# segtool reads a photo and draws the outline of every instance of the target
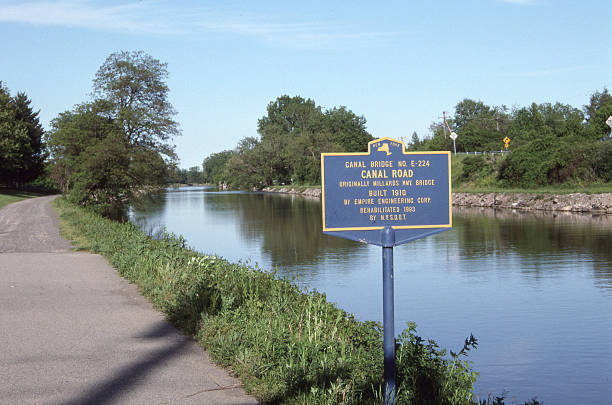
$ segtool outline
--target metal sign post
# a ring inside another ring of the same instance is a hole
[[[456,142],[455,144],[456,139],[458,136],[455,132],[451,132],[450,137],[453,141],[454,151],[455,156],[456,154]]]
[[[382,232],[382,240],[383,244],[382,251],[383,275],[383,343],[384,352],[385,404],[390,405],[395,404],[396,384],[395,351],[394,310],[394,293],[393,270],[393,247],[395,243],[395,231],[390,227],[385,227]]]
[[[369,142],[367,153],[323,153],[321,161],[323,233],[375,245],[382,246],[383,282],[383,330],[385,394],[385,404],[395,404],[396,394],[393,265],[393,247],[405,243],[451,229],[452,225],[450,159],[450,152],[406,152],[404,143],[386,137]]]

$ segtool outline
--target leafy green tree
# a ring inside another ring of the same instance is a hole
[[[87,103],[76,106],[72,111],[65,111],[52,121],[47,141],[53,165],[52,177],[60,189],[64,191],[70,191],[74,201],[84,204],[97,202],[102,194],[107,200],[103,203],[110,203],[111,199],[118,200],[120,194],[129,192],[130,183],[125,181],[130,162],[128,145],[120,129],[111,118],[100,114],[101,109],[98,103]],[[104,163],[112,164],[113,160],[103,148],[108,147],[123,164],[113,167],[104,167]],[[118,176],[116,170],[122,170],[126,172],[126,176]],[[106,186],[110,190],[103,190]]]
[[[373,140],[372,135],[366,131],[366,119],[362,116],[358,116],[344,106],[337,108],[333,108],[325,112],[325,130],[329,132],[330,140],[333,144],[338,145],[343,152],[366,152],[368,143]]]
[[[611,128],[605,123],[608,117],[612,116],[612,96],[606,87],[602,92],[596,91],[590,98],[590,103],[584,106],[584,110],[586,117],[586,135],[593,139],[600,139],[611,133]]]
[[[373,139],[366,129],[366,121],[364,117],[359,117],[345,107],[335,108],[325,111],[312,100],[298,96],[294,97],[283,95],[267,105],[267,115],[258,120],[258,132],[261,140],[243,156],[232,158],[232,173],[240,170],[236,163],[240,160],[249,167],[257,167],[256,182],[249,181],[249,185],[258,184],[264,186],[294,182],[303,183],[318,183],[320,179],[320,156],[321,152],[340,151],[367,151],[367,143]],[[259,162],[256,166],[251,162]]]
[[[500,150],[505,133],[501,124],[507,120],[506,111],[506,107],[492,107],[485,104],[481,101],[476,101],[466,98],[456,105],[453,119],[455,131],[458,135],[457,144],[457,151],[481,151]]]
[[[112,53],[98,71],[94,80],[94,101],[76,106],[73,110],[62,113],[52,122],[52,129],[48,137],[53,167],[53,177],[61,189],[70,192],[72,198],[80,203],[103,207],[121,203],[135,189],[143,185],[159,185],[165,183],[170,176],[170,169],[175,163],[174,147],[168,143],[172,137],[180,133],[178,125],[172,118],[175,112],[168,100],[168,88],[165,81],[168,75],[165,64],[140,51]]]
[[[587,122],[589,122],[596,118],[598,111],[604,107],[609,106],[612,102],[612,96],[609,92],[607,88],[604,88],[603,91],[596,91],[591,95],[589,104],[584,106],[584,114],[585,112]]]
[[[217,184],[220,182],[227,182],[226,167],[228,160],[233,156],[234,152],[232,151],[221,151],[223,152],[214,153],[205,158],[202,165],[202,170],[203,182],[213,184]]]
[[[176,112],[168,100],[169,89],[165,81],[168,76],[167,65],[141,51],[124,52],[110,54],[97,72],[94,81],[94,90],[93,95],[104,107],[104,114],[113,120],[122,130],[129,144],[153,150],[170,159],[175,159],[174,147],[168,143],[174,136],[180,135],[179,125],[173,118]]]
[[[43,131],[38,119],[38,112],[34,112],[30,105],[30,101],[24,93],[18,93],[15,97],[11,97],[8,89],[0,81],[0,184],[19,186],[37,178],[43,171],[43,165],[45,157],[42,141]]]
[[[266,156],[262,149],[260,141],[253,137],[246,137],[241,140],[238,145],[235,152],[228,160],[226,165],[227,177],[227,185],[233,188],[243,188],[247,189],[262,188],[272,183],[271,175],[273,168],[266,160]]]
[[[31,101],[24,92],[18,92],[13,99],[13,103],[15,110],[16,119],[25,125],[28,137],[28,149],[30,153],[24,155],[24,165],[26,170],[21,172],[19,177],[20,183],[25,183],[38,177],[44,171],[44,161],[46,157],[43,141],[44,131],[38,117],[39,112],[34,112],[31,106]]]
[[[407,147],[407,149],[413,151],[419,151],[422,143],[416,131],[415,130],[412,134],[411,139]]]
[[[451,150],[453,149],[453,143],[451,138],[447,135],[445,135],[443,122],[435,122],[430,125],[430,129],[431,135],[426,137],[421,144],[421,149],[424,150],[434,151]],[[451,126],[452,126],[452,120],[447,120]]]

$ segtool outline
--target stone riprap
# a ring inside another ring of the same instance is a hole
[[[452,193],[452,205],[463,206],[531,210],[579,212],[591,212],[612,214],[612,193],[594,194],[577,193],[565,194],[541,194],[519,193]],[[291,187],[279,188],[268,187],[261,191],[270,192],[302,195],[308,197],[321,198],[321,188],[309,188],[301,191]]]

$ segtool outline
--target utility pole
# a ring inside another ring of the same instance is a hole
[[[443,124],[445,137],[445,139],[447,135],[446,130],[447,126],[446,117],[446,113],[447,112],[443,111],[443,118],[444,126]]]

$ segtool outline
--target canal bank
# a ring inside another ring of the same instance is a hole
[[[586,212],[604,214],[612,214],[612,193],[594,194],[577,193],[565,194],[542,194],[520,193],[452,193],[452,202],[455,206],[478,207],[511,209],[541,211],[580,212]],[[261,190],[265,192],[274,193],[297,194],[310,198],[321,198],[321,188],[296,188],[286,187],[280,188],[268,187]]]

